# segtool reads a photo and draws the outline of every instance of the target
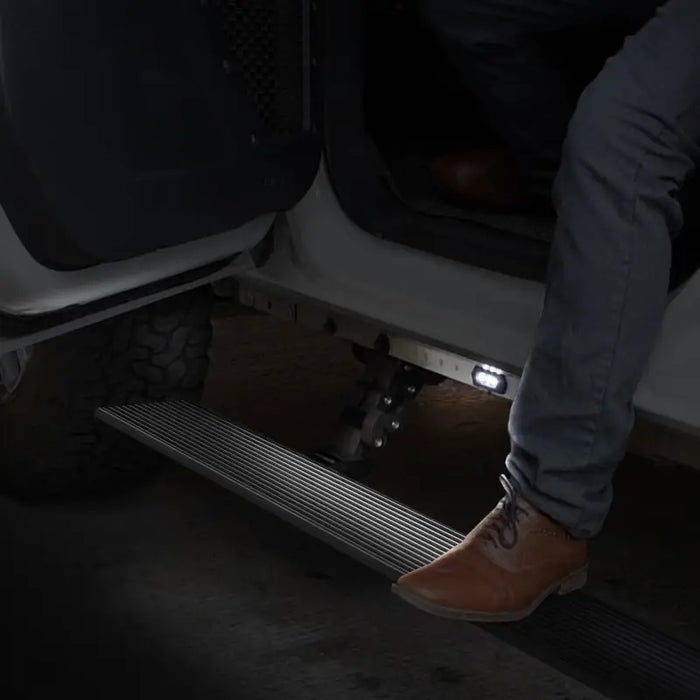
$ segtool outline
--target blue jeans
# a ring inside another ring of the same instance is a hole
[[[667,301],[672,239],[684,224],[676,195],[700,158],[700,0],[668,0],[631,36],[579,98],[563,143],[553,194],[558,220],[550,263],[545,305],[509,423],[512,451],[505,462],[512,481],[530,503],[566,527],[576,537],[591,537],[601,529],[612,502],[612,477],[622,457],[634,422],[633,397],[660,327]],[[502,0],[501,5],[535,15],[539,6],[551,8],[615,5],[611,2]],[[492,7],[500,3],[496,0],[472,1],[463,5]]]

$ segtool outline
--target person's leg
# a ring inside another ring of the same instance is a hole
[[[548,594],[576,589],[585,582],[588,539],[600,530],[612,499],[611,481],[633,423],[632,399],[662,319],[666,303],[673,233],[681,227],[682,213],[675,197],[700,155],[700,1],[672,0],[636,35],[630,39],[583,94],[569,129],[555,195],[559,217],[545,306],[529,362],[510,419],[512,451],[507,461],[508,477],[501,478],[507,496],[458,546],[432,563],[400,578],[393,589],[411,604],[436,614],[485,621],[516,620],[528,615]]]
[[[499,136],[515,154],[517,163],[530,188],[541,198],[549,200],[552,182],[559,164],[562,143],[579,94],[572,84],[571,75],[545,52],[543,36],[556,34],[568,29],[587,26],[615,18],[624,18],[633,32],[651,16],[662,0],[624,0],[615,3],[607,0],[423,0],[417,2],[426,24],[434,30],[458,69],[464,85]],[[497,172],[500,163],[488,161],[485,167]],[[449,159],[442,169],[455,168],[458,164]]]
[[[632,400],[658,330],[666,304],[671,256],[671,240],[682,224],[682,214],[675,196],[700,154],[700,3],[695,0],[671,0],[606,66],[594,83],[584,92],[570,126],[555,187],[555,202],[559,218],[550,265],[550,276],[543,315],[510,421],[512,451],[507,461],[508,470],[526,499],[582,538],[598,533],[612,501],[612,474],[622,457],[633,422]]]

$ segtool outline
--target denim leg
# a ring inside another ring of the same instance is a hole
[[[571,76],[543,50],[543,35],[617,19],[624,20],[633,32],[652,16],[661,0],[515,0],[418,0],[417,4],[426,23],[433,28],[458,70],[464,84],[489,122],[500,136],[516,154],[523,174],[537,193],[548,199],[559,162],[568,123],[580,94],[572,86]]]
[[[632,401],[659,328],[666,305],[671,255],[671,240],[682,225],[682,213],[675,196],[700,156],[700,2],[696,0],[670,0],[620,51],[582,95],[569,128],[555,190],[558,223],[551,260],[545,306],[509,424],[512,448],[506,463],[508,471],[525,498],[580,537],[591,537],[600,530],[612,501],[612,476],[623,454],[634,420]]]

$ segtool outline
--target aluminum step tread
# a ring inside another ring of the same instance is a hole
[[[337,473],[265,437],[226,420],[198,406],[183,401],[100,408],[96,417],[153,449],[268,510],[392,579],[427,563],[461,541],[464,535],[366,486]],[[612,697],[700,699],[700,651],[630,618],[625,614],[580,592],[564,597],[554,597],[545,602],[534,615],[520,623],[483,626],[489,632]]]
[[[429,562],[462,540],[461,534],[392,499],[331,470],[268,439],[185,402],[157,403],[98,409],[98,418],[242,496],[253,500],[270,511],[344,551],[387,576],[395,578]]]

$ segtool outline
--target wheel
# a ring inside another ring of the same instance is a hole
[[[177,399],[197,400],[201,395],[208,367],[208,353],[211,341],[211,293],[208,287],[165,300],[36,346],[33,350],[21,381],[12,394],[6,394],[0,405],[0,490],[24,499],[106,495],[138,485],[156,472],[161,460],[154,454],[96,420],[94,414],[96,407],[154,400]]]

